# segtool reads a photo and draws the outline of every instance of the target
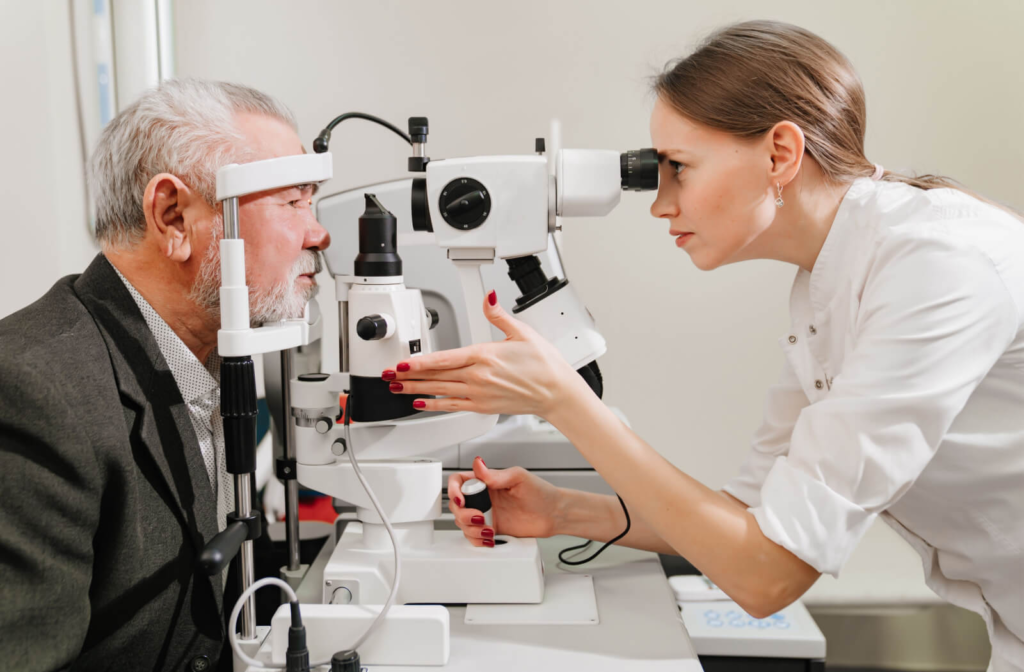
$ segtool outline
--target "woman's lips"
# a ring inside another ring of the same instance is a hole
[[[677,247],[681,247],[685,246],[686,242],[692,238],[694,234],[691,232],[684,232],[686,233],[679,234],[676,239],[676,243]]]

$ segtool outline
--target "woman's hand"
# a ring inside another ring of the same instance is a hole
[[[475,546],[494,546],[494,535],[501,534],[515,537],[538,538],[548,537],[557,533],[556,529],[563,503],[562,490],[520,467],[501,470],[488,469],[480,457],[476,457],[473,464],[473,471],[456,473],[449,477],[448,485],[449,507],[454,515],[456,524]],[[460,489],[463,483],[475,477],[487,485],[492,506],[492,527],[485,526],[483,513],[479,510],[463,508],[465,501]]]
[[[384,372],[382,378],[391,381],[391,392],[399,394],[431,395],[445,398],[416,400],[413,407],[423,411],[470,411],[486,414],[534,414],[545,418],[557,403],[568,394],[589,393],[588,386],[563,358],[556,348],[527,325],[509,316],[497,302],[496,294],[492,291],[485,300],[484,312],[488,320],[505,333],[507,339],[413,357]]]

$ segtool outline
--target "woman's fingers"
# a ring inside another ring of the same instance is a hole
[[[486,540],[493,541],[495,533],[494,527],[486,524],[485,519],[481,511],[470,509],[462,509],[455,513],[455,521],[457,526],[461,529],[466,537],[472,541],[482,541]]]
[[[469,471],[453,473],[449,478],[447,491],[450,502],[449,507],[450,511],[455,514],[457,508],[461,508],[464,504],[464,500],[461,494],[461,486],[465,481],[475,477],[474,472]]]
[[[484,409],[478,404],[469,399],[463,398],[447,397],[449,398],[427,399],[417,399],[413,401],[413,408],[418,411],[425,412],[456,412],[467,411],[485,414],[490,414],[490,411]]]
[[[485,298],[484,305],[484,313],[486,317],[493,325],[499,329],[509,338],[514,338],[520,335],[522,323],[510,316],[497,301],[497,296],[495,291],[491,291]]]
[[[393,381],[388,385],[391,392],[397,394],[403,394],[426,395],[448,397],[466,397],[469,391],[468,384],[461,382],[435,381]]]
[[[474,363],[478,354],[478,348],[474,345],[466,347],[439,351],[429,354],[416,356],[398,363],[394,371],[399,377],[418,378],[425,373],[441,370],[459,369],[470,365]]]

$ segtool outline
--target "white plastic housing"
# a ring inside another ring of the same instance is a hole
[[[548,193],[549,185],[546,156],[486,156],[432,161],[426,166],[427,194],[433,229],[439,246],[449,249],[491,249],[500,258],[512,258],[541,252],[547,248],[548,220]],[[484,223],[473,230],[462,230],[449,225],[442,216],[439,204],[442,194],[449,183],[460,178],[474,178],[486,188],[491,201],[491,209]]]
[[[550,342],[554,344],[565,359],[576,369],[590,363],[605,353],[607,349],[606,341],[597,329],[592,316],[577,294],[573,284],[569,283],[559,290],[514,316],[529,325]]]
[[[427,315],[419,289],[407,289],[398,277],[398,284],[361,284],[360,279],[344,278],[348,286],[349,320],[348,332],[350,373],[357,376],[379,377],[384,370],[410,357],[410,342],[419,340],[422,355],[431,352],[430,340],[427,336],[429,324]],[[357,335],[357,325],[360,318],[377,314],[384,316],[389,323],[389,335],[382,340],[366,341]]]
[[[229,164],[220,168],[217,173],[217,201],[273,189],[302,184],[314,184],[330,179],[333,175],[333,162],[331,153],[293,155],[241,164]]]
[[[605,216],[618,205],[621,197],[620,153],[612,150],[576,149],[564,149],[558,152],[556,173],[557,191],[557,215],[563,217]]]
[[[424,456],[487,433],[496,425],[498,416],[465,412],[432,414],[428,413],[388,421],[351,423],[350,432],[358,459],[395,459]],[[338,457],[331,451],[334,441],[344,437],[344,426],[338,423],[323,435],[313,427],[295,427],[294,432],[299,482],[325,494],[345,499],[352,493],[343,491],[327,472],[318,472],[314,465],[327,465],[333,467],[335,460],[347,465],[347,457]],[[336,372],[323,381],[301,381],[296,378],[290,382],[293,408],[311,409],[334,408],[338,406],[339,394],[350,388],[348,374]]]
[[[448,609],[439,605],[396,605],[391,608],[379,627],[359,649],[361,665],[386,666],[442,666],[448,664],[450,649]],[[363,634],[380,612],[382,605],[356,605],[302,604],[301,609],[310,661],[330,660],[333,654],[350,646]],[[286,660],[289,628],[291,624],[289,604],[282,604],[271,620],[271,647],[273,663],[283,666]]]
[[[498,536],[498,540],[505,542],[491,548],[473,546],[459,530],[432,530],[432,538],[427,542],[400,544],[402,574],[397,600],[399,604],[516,603],[537,604],[544,600],[544,577],[537,539]],[[382,526],[349,522],[324,570],[325,591],[324,602],[330,602],[339,586],[347,588],[354,604],[382,604],[390,591],[393,577],[393,554],[389,544],[369,544],[365,538],[377,527],[377,536],[387,536]]]
[[[392,524],[435,520],[441,516],[441,496],[440,487],[442,467],[441,461],[421,458],[413,460],[359,460],[360,469],[372,488],[383,510]],[[298,476],[301,483],[320,492],[334,495],[357,507],[356,516],[358,520],[371,523],[382,522],[348,460],[345,456],[332,465],[313,467],[300,466]],[[390,540],[384,546],[390,550]]]

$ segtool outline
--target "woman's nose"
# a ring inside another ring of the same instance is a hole
[[[652,204],[650,210],[653,217],[660,218],[672,218],[678,216],[679,212],[678,206],[674,199],[669,197],[664,187],[659,187],[658,193],[656,198]]]

